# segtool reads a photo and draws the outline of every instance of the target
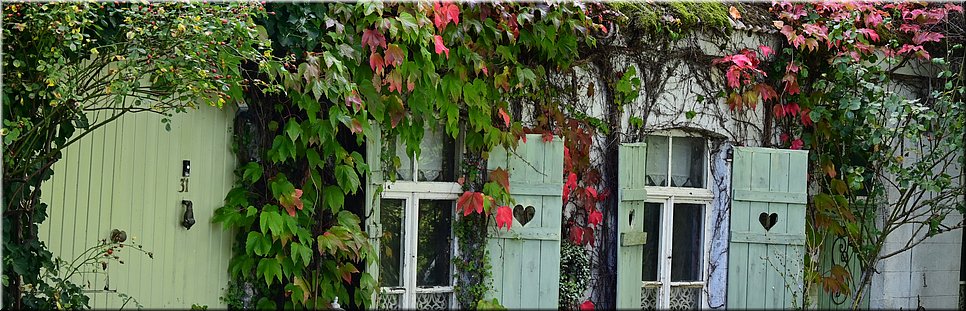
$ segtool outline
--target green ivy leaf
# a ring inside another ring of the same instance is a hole
[[[333,213],[336,213],[342,206],[344,202],[344,197],[343,190],[336,186],[326,186],[323,190],[323,194],[324,200],[326,204]]]
[[[286,128],[285,129],[286,133],[293,143],[294,142],[295,142],[298,137],[300,136],[301,130],[299,126],[298,122],[295,121],[294,118],[290,118],[286,124]]]
[[[256,162],[248,162],[243,168],[243,179],[253,183],[257,182],[261,177],[263,173],[262,167]]]
[[[346,165],[338,165],[335,169],[335,175],[337,182],[344,192],[354,194],[358,189],[360,185],[360,181],[359,177],[354,170],[350,166]]]
[[[273,258],[264,258],[260,260],[256,269],[256,273],[262,276],[265,280],[267,285],[271,286],[274,280],[281,281],[283,276],[281,264],[277,259]]]

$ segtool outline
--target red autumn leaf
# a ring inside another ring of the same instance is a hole
[[[303,202],[301,201],[301,197],[304,192],[300,189],[296,189],[289,198],[284,198],[278,201],[286,210],[289,215],[294,217],[296,213],[295,209],[302,210],[304,206]]]
[[[551,132],[547,131],[548,132],[544,132],[542,135],[543,142],[552,142],[553,140],[553,135]]]
[[[922,44],[926,42],[939,42],[944,36],[943,34],[936,32],[931,32],[925,31],[927,32],[920,32],[915,34],[912,39],[913,43],[918,45]]]
[[[755,85],[754,89],[758,91],[759,95],[763,102],[769,100],[778,98],[777,92],[769,85],[765,83],[759,83]]]
[[[782,143],[784,143],[788,142],[789,138],[789,135],[786,133],[781,133],[780,135],[780,139]]]
[[[584,234],[582,228],[576,226],[572,226],[570,229],[569,234],[569,238],[576,244],[581,245],[583,241]]]
[[[482,66],[481,64],[481,69],[485,76],[488,76],[488,69],[486,65],[484,63]]]
[[[752,66],[752,62],[750,58],[748,56],[741,54],[736,54],[731,57],[731,61],[736,65],[743,68],[748,68]]]
[[[801,112],[801,121],[803,126],[811,126],[813,123],[810,116],[810,111],[808,108],[804,108]]]
[[[363,129],[362,125],[359,120],[355,119],[351,119],[353,120],[350,123],[350,131],[354,134],[362,133]]]
[[[464,194],[459,197],[457,203],[457,208],[463,210],[463,215],[467,216],[474,211],[480,214],[484,213],[483,212],[483,194],[479,192],[475,192],[465,191]]]
[[[444,44],[442,37],[438,35],[434,35],[434,40],[433,38],[435,49],[435,53],[437,54],[441,54],[445,53],[447,58],[448,58],[449,54],[449,50]]]
[[[921,30],[920,26],[916,24],[903,24],[899,26],[899,31],[904,32],[917,32]]]
[[[739,68],[735,66],[730,66],[726,73],[726,75],[727,83],[729,87],[734,88],[738,88],[739,86],[739,82],[740,74],[741,72]]]
[[[500,167],[497,168],[489,173],[489,179],[499,184],[505,188],[508,192],[510,190],[510,186],[508,178],[508,171]]]
[[[510,117],[507,113],[503,108],[499,108],[498,111],[499,116],[502,118],[506,126],[509,127],[510,125]]]
[[[602,213],[598,210],[594,209],[588,216],[588,223],[591,224],[596,225],[600,225],[602,222],[603,218]]]
[[[765,45],[759,45],[759,49],[761,52],[762,56],[766,58],[773,54],[775,52],[771,48]]]
[[[783,118],[785,115],[785,110],[782,104],[775,104],[773,107],[773,112],[776,118]]]
[[[876,42],[879,40],[879,36],[873,29],[863,28],[862,29],[858,29],[857,32],[862,34],[866,36],[870,41]]]
[[[356,112],[360,111],[363,107],[363,103],[357,92],[358,91],[353,90],[351,94],[347,96],[345,100],[346,106],[351,108]]]
[[[385,52],[385,63],[388,65],[398,66],[400,64],[405,60],[405,55],[402,50],[398,45],[394,44],[389,44]]]
[[[876,27],[880,24],[881,24],[883,20],[883,16],[879,13],[875,11],[871,12],[865,16],[864,21],[867,27]]]
[[[785,113],[786,115],[793,116],[797,115],[800,109],[799,105],[797,103],[793,102],[788,104],[784,106]]]
[[[593,188],[589,186],[585,187],[585,190],[589,196],[595,199],[596,199],[598,195],[597,191]]]
[[[594,231],[594,229],[590,227],[587,227],[583,229],[583,239],[584,241],[592,246],[595,244]]]
[[[387,109],[391,117],[391,125],[394,129],[398,124],[406,115],[406,111],[401,102],[398,98],[394,98],[394,100],[390,100]]]
[[[389,92],[395,91],[401,93],[403,92],[402,83],[402,78],[398,71],[394,70],[389,73],[383,81],[383,84],[389,85]]]
[[[802,140],[797,138],[792,141],[790,148],[794,150],[798,150],[802,148],[804,144]]]
[[[386,41],[384,35],[380,32],[376,30],[372,29],[365,29],[363,33],[361,41],[363,45],[363,47],[368,46],[372,52],[375,52],[376,47],[386,48]]]
[[[797,81],[797,77],[793,74],[788,73],[782,79],[785,83],[785,91],[790,95],[794,95],[800,93],[799,85]]]
[[[500,206],[496,212],[496,223],[498,228],[502,228],[505,224],[507,230],[511,229],[512,221],[512,210],[507,206]]]
[[[588,300],[587,300],[582,303],[581,302],[580,308],[579,306],[580,311],[593,311],[595,307],[594,303],[592,301]]]
[[[383,58],[380,53],[372,52],[370,56],[369,64],[371,68],[376,74],[381,76],[384,71],[385,63]]]

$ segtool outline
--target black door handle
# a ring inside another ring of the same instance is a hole
[[[186,230],[191,228],[196,222],[193,215],[193,203],[189,200],[182,200],[182,206],[186,207],[184,213],[182,222],[182,226],[186,228]]]

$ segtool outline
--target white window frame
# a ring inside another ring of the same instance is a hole
[[[705,142],[704,188],[675,187],[667,186],[644,186],[648,196],[645,202],[662,204],[660,213],[661,217],[657,262],[657,281],[642,281],[642,288],[651,288],[658,287],[658,291],[656,309],[669,309],[671,287],[689,287],[700,286],[699,307],[703,309],[710,309],[706,295],[708,278],[708,271],[711,230],[710,226],[713,195],[711,188],[712,179],[710,170],[711,148],[710,141],[705,137],[677,130],[652,133],[648,136],[668,137],[668,155],[667,176],[671,176],[673,153],[673,138],[678,137],[692,137],[703,138]],[[670,282],[673,241],[673,207],[678,203],[702,205],[704,218],[702,239],[703,243],[701,270],[701,280],[690,282]]]
[[[453,200],[453,208],[450,209],[451,217],[450,235],[452,239],[451,248],[451,259],[459,256],[457,239],[453,230],[457,217],[455,206],[457,200],[463,191],[461,186],[455,182],[440,182],[418,181],[418,175],[419,161],[411,154],[412,178],[407,180],[385,181],[380,199],[396,199],[404,201],[404,221],[401,234],[404,245],[404,252],[406,256],[400,264],[402,286],[396,287],[380,287],[379,292],[383,294],[400,294],[399,308],[403,310],[416,308],[416,294],[449,293],[449,302],[448,309],[454,309],[458,307],[456,300],[454,289],[456,278],[455,266],[450,260],[450,285],[446,286],[420,287],[416,285],[416,261],[418,257],[418,250],[417,239],[408,234],[414,232],[418,234],[419,200]],[[457,139],[453,163],[460,163],[460,156],[462,152],[462,144]],[[378,253],[381,258],[381,248]],[[387,172],[394,175],[396,172]]]

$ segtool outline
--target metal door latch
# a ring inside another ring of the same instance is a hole
[[[191,228],[196,222],[193,215],[193,211],[192,202],[189,200],[182,200],[181,202],[185,209],[182,222],[182,226],[186,228],[186,230]]]

